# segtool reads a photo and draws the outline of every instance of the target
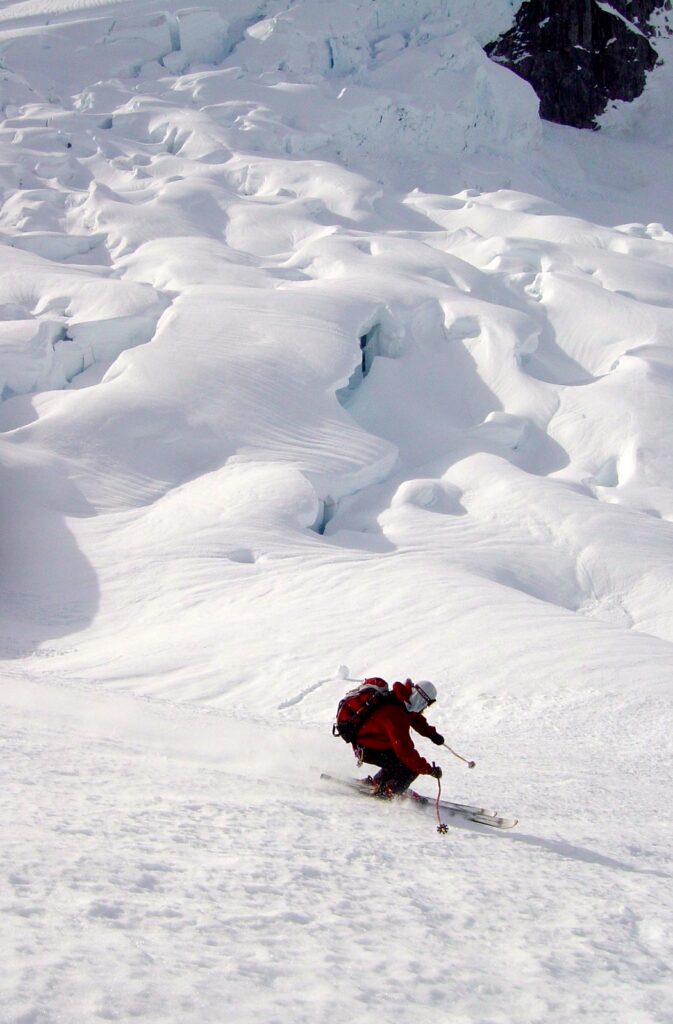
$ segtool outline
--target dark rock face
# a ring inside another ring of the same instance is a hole
[[[670,7],[670,0],[551,0],[524,0],[511,30],[485,48],[489,56],[508,67],[531,84],[540,98],[540,116],[548,120],[577,127],[595,127],[595,117],[604,111],[611,99],[632,100],[642,92],[645,84],[645,74],[655,66],[658,56],[648,37],[653,35],[649,20],[656,9]]]

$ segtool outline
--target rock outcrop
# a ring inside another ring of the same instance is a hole
[[[658,55],[650,39],[652,32],[650,20],[655,10],[670,7],[670,0],[566,0],[561,4],[556,0],[525,0],[517,13],[513,28],[484,48],[492,59],[508,67],[531,84],[540,98],[540,116],[548,120],[581,128],[595,127],[595,117],[603,112],[611,99],[632,100],[643,91],[646,73],[656,64]]]

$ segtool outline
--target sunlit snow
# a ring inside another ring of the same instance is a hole
[[[172,1],[30,0],[0,4],[0,416],[3,798],[0,1019],[15,1024],[99,1021],[392,1024],[663,1024],[671,1019],[670,814],[673,636],[673,212],[670,113],[673,49],[661,17],[660,65],[639,101],[612,106],[596,134],[541,123],[531,87],[485,56],[481,46],[511,26],[515,2],[457,0],[214,0],[190,9]],[[423,754],[444,764],[443,795],[491,805],[521,820],[513,833],[454,827],[442,838],[414,808],[375,806],[320,786],[320,771],[353,774],[355,762],[329,729],[347,675],[434,679],[440,694],[431,718],[454,747],[478,761],[474,772],[419,738]]]

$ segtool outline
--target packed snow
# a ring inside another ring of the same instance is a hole
[[[482,46],[512,24],[515,0],[348,0],[219,0],[186,9],[171,0],[30,0],[0,5],[0,356],[2,852],[0,1018],[3,1024],[89,1024],[97,1020],[258,1024],[436,1024],[669,1024],[673,1017],[670,830],[673,640],[673,232],[670,15],[659,16],[661,63],[634,104],[613,104],[595,134],[541,123],[531,87],[484,55]],[[465,822],[438,836],[433,816],[327,788],[319,773],[358,774],[348,748],[330,735],[335,706],[350,682],[371,675],[435,680],[440,696],[429,716],[453,748],[478,762],[474,771],[419,737],[422,754],[443,764],[442,795],[515,815],[520,825],[506,834]]]

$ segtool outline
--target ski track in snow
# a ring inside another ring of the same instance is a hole
[[[510,25],[509,0],[367,4],[234,0],[206,5],[34,0],[0,6],[0,492],[3,501],[0,574],[4,835],[2,1024],[103,1020],[280,1022],[353,1021],[471,1024],[662,1024],[671,1020],[668,803],[671,779],[670,704],[673,628],[673,471],[668,434],[673,408],[673,207],[670,194],[670,40],[641,100],[611,107],[598,134],[540,124],[531,88],[484,56],[480,46]],[[328,735],[335,704],[349,684],[333,668],[346,657],[356,676],[436,678],[441,694],[432,721],[480,766],[473,774],[447,765],[445,796],[491,804],[521,820],[507,837],[456,827],[442,840],[429,817],[322,791],[318,773],[353,770],[346,748]]]

